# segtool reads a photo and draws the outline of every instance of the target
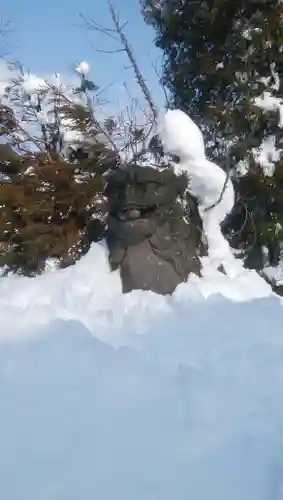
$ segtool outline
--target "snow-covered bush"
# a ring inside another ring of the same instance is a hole
[[[117,163],[117,153],[111,143],[111,136],[109,130],[95,115],[96,92],[99,88],[87,77],[87,63],[81,63],[77,67],[78,83],[72,87],[67,86],[60,80],[60,75],[56,75],[49,81],[27,73],[21,68],[12,71],[10,80],[4,89],[0,107],[0,114],[2,143],[0,147],[0,188],[1,210],[0,220],[1,264],[5,269],[31,275],[44,269],[46,258],[56,259],[60,265],[64,266],[73,262],[89,248],[90,239],[99,239],[103,234],[105,211],[103,192],[105,182],[103,174]]]

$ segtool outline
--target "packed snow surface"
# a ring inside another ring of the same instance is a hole
[[[1,342],[0,347],[0,491],[2,500],[121,500],[283,500],[283,312],[280,300],[273,295],[268,285],[253,272],[246,271],[236,279],[232,280],[207,266],[203,278],[191,277],[188,283],[180,286],[172,297],[160,297],[150,292],[137,292],[122,296],[118,273],[109,273],[104,245],[97,243],[77,265],[61,271],[54,270],[32,280],[13,276],[0,279]]]

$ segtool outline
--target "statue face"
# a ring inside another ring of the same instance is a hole
[[[162,183],[158,182],[158,177],[150,171],[144,171],[142,167],[132,166],[116,171],[109,180],[106,191],[108,198],[109,207],[108,228],[108,239],[115,240],[121,246],[126,247],[138,244],[154,234],[157,228],[157,207],[158,201],[163,194],[164,188]]]
[[[130,165],[122,169],[115,172],[109,180],[106,192],[108,198],[110,214],[122,220],[135,220],[139,218],[147,218],[151,216],[162,207],[167,207],[176,202],[176,198],[184,193],[187,186],[187,179],[183,177],[176,177],[173,171],[168,169],[162,171],[156,170],[150,167],[142,167],[135,165]]]

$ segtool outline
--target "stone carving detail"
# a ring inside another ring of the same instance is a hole
[[[199,274],[200,266],[198,254],[201,247],[201,220],[199,216],[195,200],[190,196],[186,205],[188,211],[187,216],[188,224],[185,220],[185,211],[182,202],[186,196],[187,180],[186,176],[176,176],[170,168],[159,170],[149,167],[141,167],[137,165],[128,165],[115,171],[109,176],[106,191],[109,206],[108,225],[106,235],[106,239],[109,251],[109,261],[112,270],[120,269],[123,292],[127,293],[135,289],[150,290],[160,294],[171,294],[180,283],[187,281],[188,275],[192,272]]]

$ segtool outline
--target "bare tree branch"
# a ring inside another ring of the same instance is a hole
[[[164,84],[163,84],[161,76],[157,69],[157,67],[156,63],[152,63],[152,67],[154,71],[156,76],[157,76],[159,83],[161,86],[164,95],[167,108],[168,109],[170,105],[169,98]]]
[[[83,21],[86,28],[90,30],[94,30],[99,32],[103,34],[116,41],[119,41],[119,38],[115,29],[107,28],[102,26],[95,21],[93,20],[90,21],[86,19],[83,15],[84,14],[80,14],[80,16]],[[116,36],[113,36],[115,32]]]
[[[118,16],[114,8],[112,1],[108,0],[108,3],[112,20],[116,29],[117,33],[130,61],[136,77],[137,81],[150,108],[152,112],[154,120],[157,120],[158,113],[149,89],[146,83],[145,79],[140,71],[135,58],[133,50],[123,30],[123,26],[120,25]]]
[[[219,198],[216,202],[209,207],[206,208],[205,211],[208,211],[214,208],[220,204],[222,200],[227,186],[230,178],[231,168],[230,158],[229,155],[229,150],[226,156],[226,176],[224,184]]]
[[[123,49],[116,49],[110,50],[100,49],[96,49],[95,48],[96,52],[108,54],[116,54],[120,52],[125,52],[125,50]]]
[[[93,20],[89,21],[81,14],[80,16],[84,22],[85,25],[88,29],[97,31],[107,36],[112,39],[121,43],[122,47],[123,48],[111,50],[97,49],[95,50],[104,53],[113,54],[121,52],[125,52],[129,60],[135,75],[137,83],[138,84],[147,103],[151,111],[154,121],[157,121],[158,112],[147,83],[138,66],[133,49],[124,32],[124,28],[129,23],[120,23],[119,17],[111,0],[108,0],[108,4],[112,21],[115,28],[107,28],[99,24]]]
[[[6,37],[11,33],[12,26],[11,22],[6,20],[1,16],[0,17],[0,29],[1,45],[0,56],[2,59],[8,55],[9,51],[9,45],[6,43],[2,44],[2,40]]]

